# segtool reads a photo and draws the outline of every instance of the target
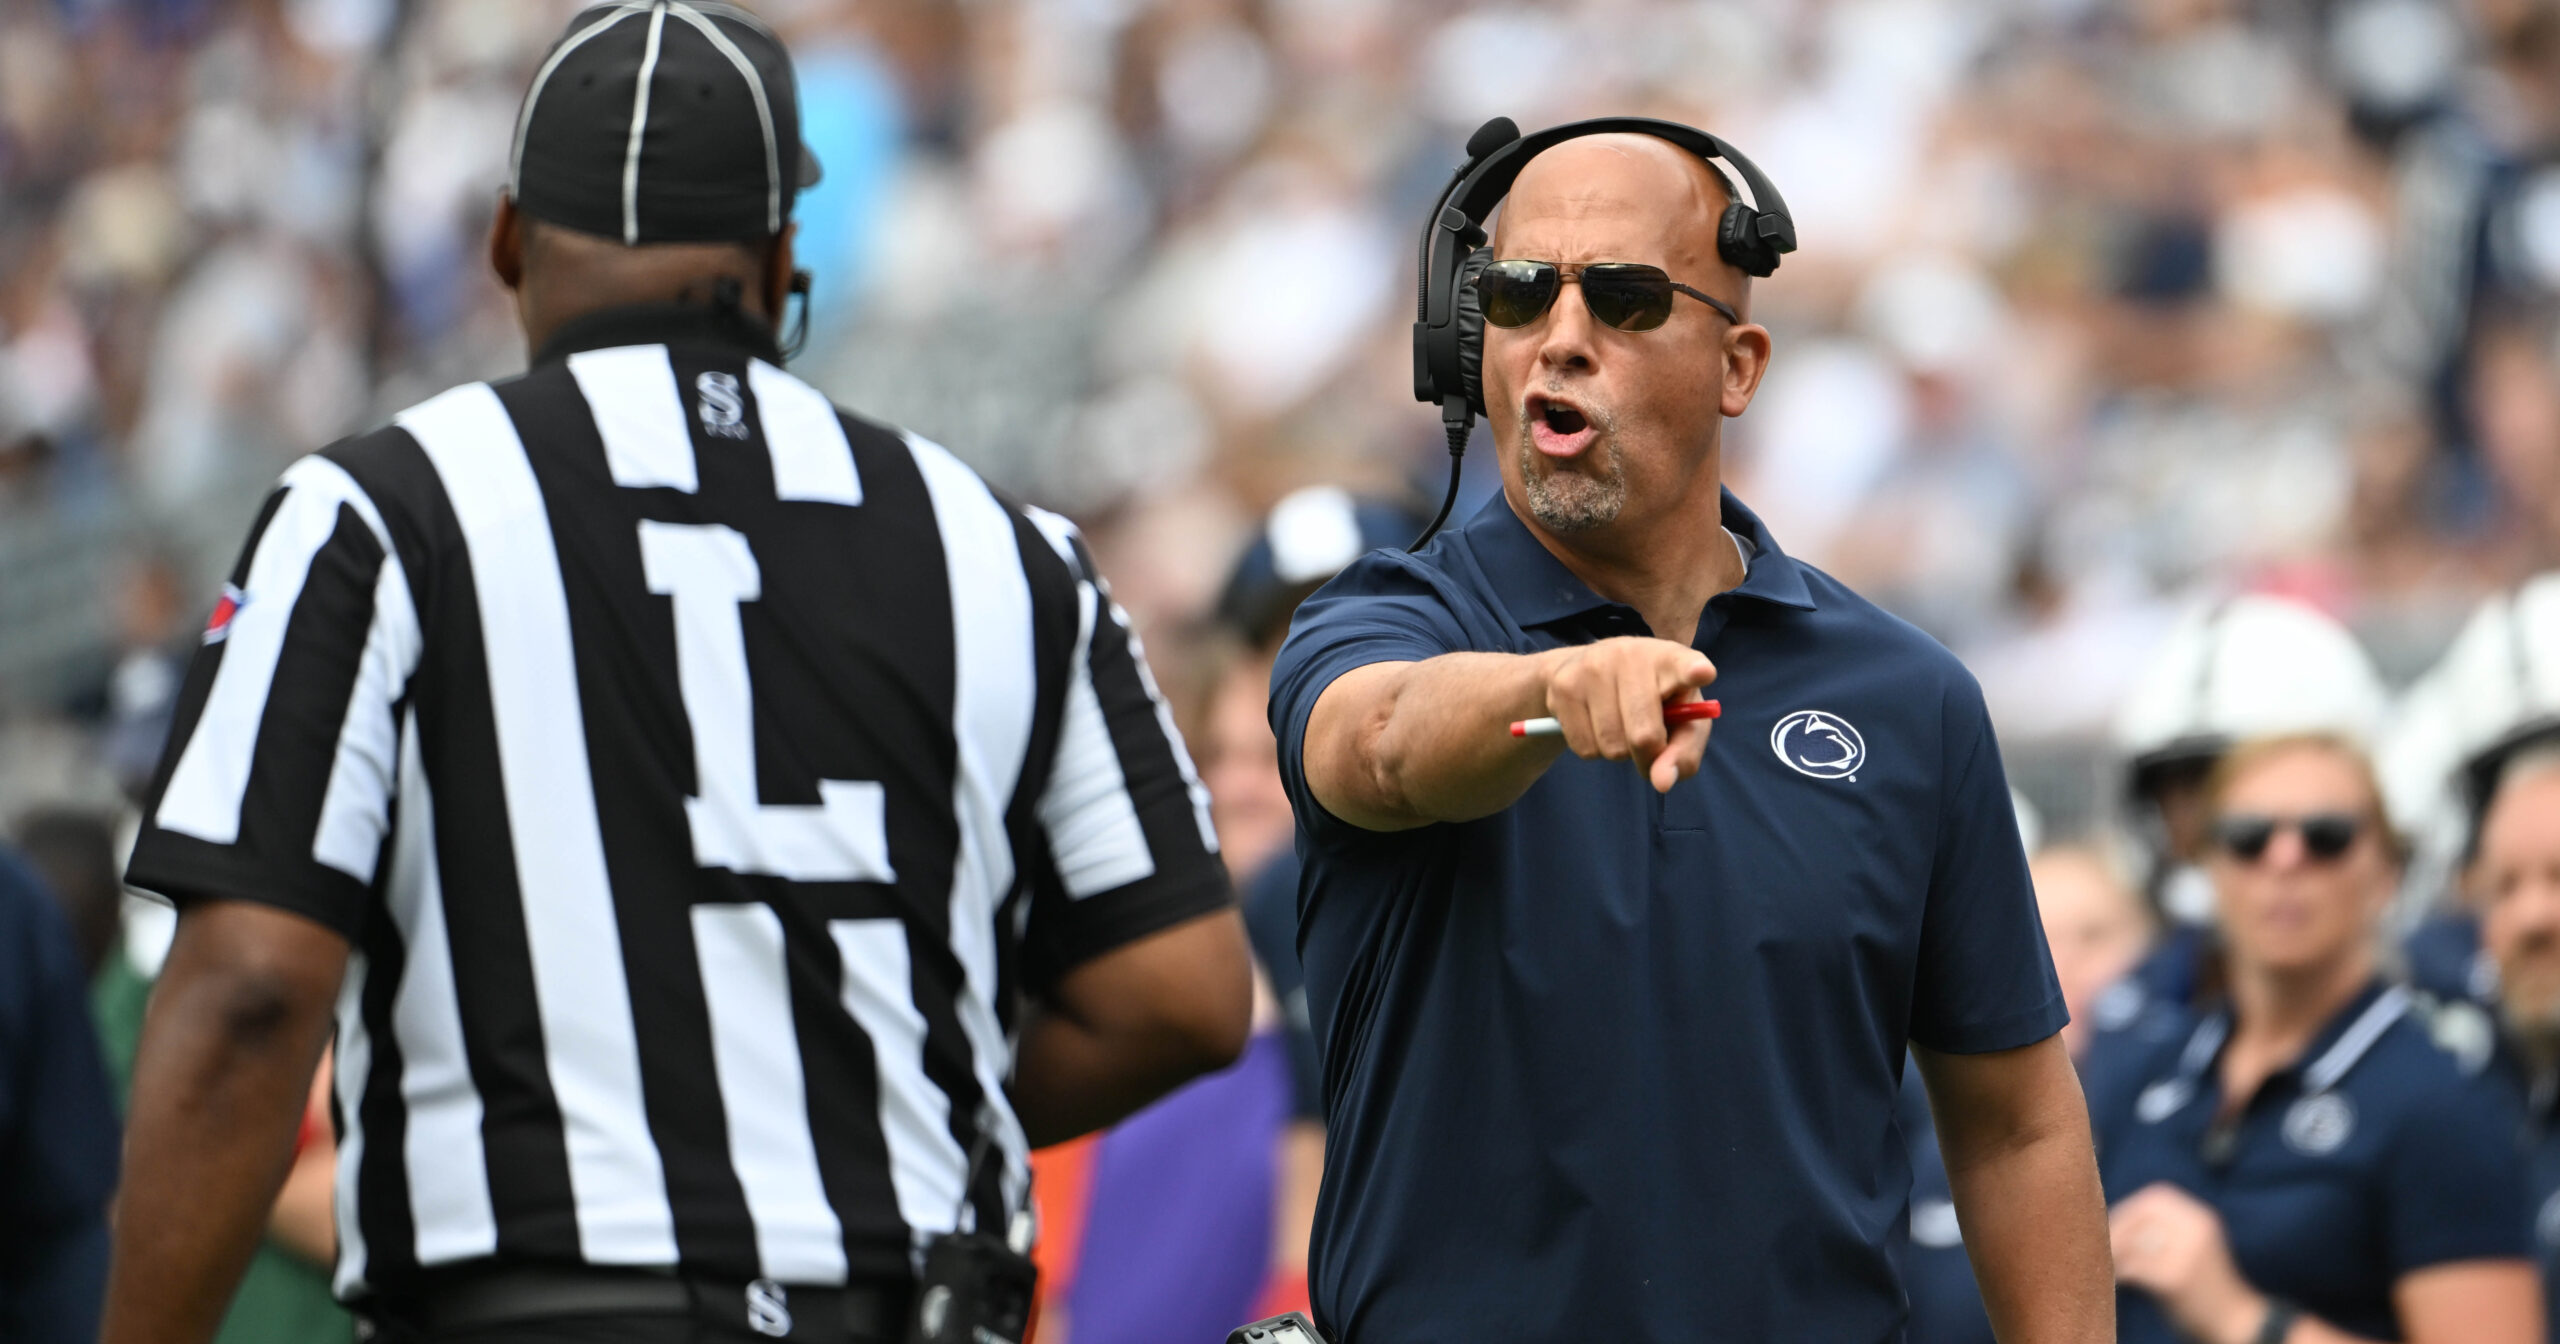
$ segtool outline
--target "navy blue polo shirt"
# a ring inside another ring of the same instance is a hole
[[[2391,1290],[2402,1276],[2435,1264],[2530,1255],[2525,1164],[2516,1144],[2521,1114],[2503,1087],[2438,1046],[2406,990],[2377,981],[2337,1014],[2294,1064],[2271,1075],[2227,1127],[2215,1123],[2222,1102],[2217,1063],[2231,1027],[2227,1009],[2202,1015],[2186,1037],[2155,1050],[2147,1082],[2130,1111],[2103,1118],[2099,1141],[2102,1178],[2111,1204],[2159,1181],[2182,1187],[2218,1211],[2239,1272],[2259,1292],[2284,1298],[2350,1335],[2399,1340]],[[2157,1301],[2138,1289],[2119,1289],[2119,1340],[2124,1344],[2174,1344],[2179,1338]]]
[[[1323,689],[1350,668],[1469,650],[1525,654],[1647,629],[1637,612],[1598,597],[1528,533],[1502,496],[1420,553],[1373,551],[1301,606],[1274,671],[1271,715],[1299,824],[1301,947],[1312,1026],[1322,1051],[1329,1140],[1310,1274],[1319,1321],[1351,1343],[1899,1339],[1905,1306],[1894,1260],[1909,1192],[1908,1153],[1894,1114],[1907,1042],[1951,1052],[1997,1051],[2046,1039],[2067,1020],[2033,902],[2004,773],[1976,682],[1945,649],[1812,567],[1793,561],[1728,492],[1722,520],[1752,552],[1746,580],[1704,608],[1694,645],[1716,661],[1723,712],[1698,775],[1660,796],[1631,765],[1562,756],[1512,808],[1472,822],[1374,834],[1332,817],[1309,795],[1302,766],[1306,722]]]
[[[2191,925],[2173,925],[2130,971],[2100,992],[2089,1007],[2089,1037],[2076,1065],[2093,1124],[2114,1113],[2128,1113],[2163,1042],[2185,1039],[2202,1008],[2197,1001],[2207,962],[2218,956],[2210,931]]]
[[[2509,1046],[2496,1052],[2495,1077],[2509,1088],[2509,1097],[2526,1111],[2526,1120],[2521,1137],[2530,1179],[2528,1195],[2532,1211],[2533,1239],[2541,1277],[2547,1317],[2546,1339],[2560,1340],[2560,1075],[2533,1073],[2521,1055]]]
[[[120,1123],[89,1009],[87,983],[68,924],[42,880],[5,848],[0,848],[0,1341],[64,1341],[96,1338],[108,1262],[108,1208],[118,1178]]]
[[[2403,940],[2402,949],[2411,985],[2448,1002],[2460,1000],[2494,1004],[2498,990],[2496,966],[2482,946],[2478,917],[2469,911],[2453,911],[2432,916],[2414,927]]]

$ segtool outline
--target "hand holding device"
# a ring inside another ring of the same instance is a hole
[[[1700,700],[1699,689],[1713,682],[1718,672],[1709,658],[1684,644],[1651,637],[1618,637],[1558,650],[1543,656],[1550,659],[1546,703],[1568,748],[1584,759],[1626,760],[1637,767],[1660,793],[1696,773],[1712,726],[1713,711],[1686,709]]]

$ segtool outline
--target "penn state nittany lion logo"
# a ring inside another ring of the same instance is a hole
[[[1852,779],[1864,760],[1865,748],[1860,733],[1840,716],[1817,710],[1800,710],[1781,718],[1771,733],[1770,744],[1777,757],[1798,772],[1817,779]]]

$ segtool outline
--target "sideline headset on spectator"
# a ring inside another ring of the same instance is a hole
[[[1415,395],[1420,402],[1440,404],[1452,460],[1449,486],[1436,517],[1409,549],[1420,550],[1444,524],[1456,497],[1459,463],[1475,416],[1485,412],[1480,380],[1484,322],[1474,279],[1492,259],[1483,224],[1530,159],[1558,143],[1592,134],[1637,133],[1664,139],[1698,156],[1719,174],[1731,198],[1717,229],[1718,251],[1725,261],[1755,278],[1769,276],[1796,245],[1795,226],[1775,185],[1747,158],[1718,136],[1683,124],[1650,118],[1614,117],[1575,121],[1523,136],[1510,118],[1499,116],[1481,126],[1466,143],[1467,157],[1435,204],[1421,241],[1417,320],[1414,326]]]

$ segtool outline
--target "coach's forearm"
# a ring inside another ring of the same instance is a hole
[[[153,995],[136,1062],[102,1344],[199,1344],[214,1335],[261,1236],[289,1165],[309,1083],[325,1041],[345,947],[335,936],[281,912],[224,903],[189,910]],[[276,937],[276,920],[300,924]]]
[[[1508,735],[1510,722],[1547,715],[1551,665],[1569,649],[1531,655],[1456,653],[1412,663],[1377,664],[1347,672],[1325,691],[1310,722],[1307,745],[1309,773],[1320,801],[1344,820],[1376,831],[1487,817],[1515,803],[1562,753],[1562,738],[1516,739]]]
[[[2022,1049],[1972,1056],[1920,1054],[1963,1237],[1995,1335],[2004,1344],[2111,1344],[2114,1339],[2114,1281],[2104,1203],[2083,1095],[2058,1037]]]

